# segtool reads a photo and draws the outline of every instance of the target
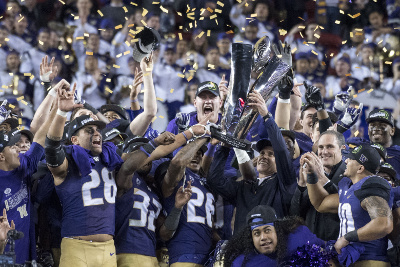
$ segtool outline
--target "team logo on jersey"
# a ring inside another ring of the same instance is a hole
[[[5,195],[6,193],[7,197],[11,192],[11,188],[6,188],[4,192]]]
[[[94,159],[93,160],[98,162],[99,161],[99,157],[97,156],[92,158]]]
[[[141,184],[141,182],[139,178],[136,179],[136,184],[139,185]]]

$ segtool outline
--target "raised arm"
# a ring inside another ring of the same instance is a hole
[[[131,132],[135,135],[143,136],[150,124],[152,120],[156,115],[157,111],[157,105],[152,75],[153,67],[153,55],[150,55],[150,57],[144,57],[140,63],[143,74],[144,94],[144,101],[143,105],[144,111],[140,114],[131,122],[130,127]]]
[[[177,228],[178,228],[181,212],[184,206],[188,203],[190,199],[192,194],[191,185],[191,181],[188,181],[185,189],[182,185],[178,190],[175,196],[175,205],[169,213],[163,224],[160,229],[160,236],[163,241],[167,241],[172,238]]]
[[[195,155],[202,145],[206,143],[207,139],[205,138],[199,138],[194,141],[188,144],[179,151],[171,161],[166,174],[163,181],[162,186],[163,197],[168,197],[172,194],[174,189],[183,177],[186,167],[191,161]]]
[[[9,230],[15,229],[15,226],[14,221],[11,221],[11,227],[8,221],[7,216],[6,210],[4,207],[3,211],[3,215],[1,216],[0,217],[0,254],[3,254],[5,247],[7,243],[7,234]]]
[[[34,135],[39,128],[47,119],[49,115],[52,104],[54,99],[56,99],[57,93],[55,88],[51,88],[51,81],[56,77],[58,72],[58,68],[53,66],[55,58],[53,57],[48,65],[48,59],[47,55],[42,58],[42,62],[40,65],[40,79],[44,84],[44,88],[47,94],[45,98],[39,106],[35,113],[31,123],[30,130]]]
[[[307,188],[309,197],[312,204],[317,211],[323,213],[338,213],[339,201],[339,194],[329,194],[323,186],[323,182],[321,180],[321,174],[318,174],[316,166],[316,161],[313,155],[310,154],[314,152],[308,152],[301,157],[300,163],[300,167],[303,168],[307,176]]]
[[[58,105],[57,114],[52,122],[49,130],[47,136],[45,143],[45,151],[46,161],[50,171],[53,174],[55,185],[61,184],[67,175],[68,167],[68,160],[66,159],[64,150],[61,142],[63,135],[64,128],[66,120],[67,113],[78,107],[82,107],[82,104],[74,104],[74,95],[76,88],[76,83],[75,83],[71,92],[69,83],[62,79],[62,85],[58,88],[57,93],[57,97]]]

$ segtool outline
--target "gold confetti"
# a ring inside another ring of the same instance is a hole
[[[130,46],[130,43],[127,41],[125,41],[125,44],[128,46]]]
[[[174,89],[170,89],[170,93],[173,93]]]
[[[122,56],[122,53],[120,53],[116,55],[116,58],[118,58]]]
[[[168,9],[167,9],[162,6],[160,6],[160,8],[164,13],[168,13]]]
[[[28,105],[28,103],[24,100],[19,101],[25,105]]]
[[[252,13],[250,17],[252,17],[250,18],[257,17],[257,14],[255,13],[253,15]]]
[[[86,51],[86,55],[93,55],[93,52]]]
[[[8,89],[8,86],[4,85],[2,85],[2,88],[7,89]]]
[[[78,20],[79,18],[79,16],[75,16],[74,19],[74,20]]]
[[[163,102],[164,100],[162,98],[158,97],[157,96],[156,100]]]
[[[371,89],[367,91],[367,93],[371,93],[374,89]]]
[[[218,13],[222,13],[222,10],[218,9],[215,9],[215,12]]]
[[[221,6],[222,8],[224,5],[222,2],[218,1],[217,0],[217,5]]]
[[[103,17],[103,13],[99,10],[97,11],[100,16]]]
[[[297,17],[300,19],[304,21],[304,19],[300,17]]]
[[[225,33],[227,34],[233,34],[234,33],[233,30],[230,30]]]
[[[108,78],[107,77],[106,82],[111,82],[111,78]]]
[[[105,90],[109,93],[112,94],[113,92],[110,88],[106,87],[105,86]]]
[[[193,76],[191,76],[187,78],[187,80],[189,83],[191,79],[192,81]]]
[[[204,35],[204,31],[203,31],[197,36],[196,37],[196,38],[200,38]]]
[[[344,11],[342,10],[338,11],[342,14],[344,14]]]
[[[340,22],[341,21],[337,20],[336,19],[335,24],[340,24]]]
[[[143,9],[142,15],[143,17],[146,16],[148,14],[148,10],[144,8]]]
[[[315,33],[314,35],[318,40],[320,37],[321,36]]]
[[[31,81],[35,76],[33,75],[31,75],[30,77]]]
[[[41,45],[45,44],[40,40],[38,41],[40,45]]]
[[[9,73],[9,76],[13,76],[14,74],[13,73]]]
[[[128,9],[124,6],[122,7],[126,14],[128,11]]]
[[[350,37],[353,38],[353,32],[350,32]]]
[[[162,119],[165,117],[161,115],[158,117]]]
[[[143,20],[141,20],[141,23],[145,26],[147,26],[147,23]]]
[[[348,42],[346,41],[348,40],[344,40],[343,42],[342,40],[342,45]]]
[[[215,15],[210,16],[210,20],[216,18],[217,16],[217,14],[213,14]]]
[[[357,137],[359,133],[359,131],[358,130],[353,134]]]
[[[64,6],[65,4],[66,3],[61,0],[58,1],[61,2]]]
[[[23,99],[24,97],[25,96],[21,96],[17,98],[17,101],[19,101]]]
[[[84,33],[84,37],[89,37],[89,33]]]
[[[208,64],[208,68],[213,69],[215,69],[215,66],[212,64]]]
[[[211,13],[215,12],[209,7],[207,7],[207,10]]]
[[[207,30],[207,36],[210,37],[211,31],[212,30]]]
[[[382,40],[380,40],[377,44],[379,45],[380,44],[384,41]]]
[[[129,49],[128,51],[126,51],[122,54],[125,55],[130,54],[130,53]]]
[[[297,47],[294,47],[291,52],[292,54],[296,52],[297,51]]]
[[[82,36],[80,37],[76,37],[76,40],[83,40],[85,38]]]
[[[180,12],[175,12],[180,16],[182,16],[182,13]]]
[[[115,64],[113,64],[113,67],[115,68],[119,68],[121,67]]]
[[[24,17],[20,17],[22,18],[18,20],[18,23],[24,19]]]
[[[153,123],[157,118],[156,115],[152,120]]]
[[[351,76],[351,73],[349,73],[344,75],[347,77]]]
[[[312,53],[316,55],[318,55],[318,53],[313,50],[311,50]]]
[[[185,78],[184,74],[178,73],[177,76],[181,78]]]
[[[298,26],[299,29],[305,29],[305,26],[303,25]]]
[[[179,40],[183,40],[182,33],[178,33]]]
[[[153,5],[159,4],[161,2],[152,2]]]
[[[280,36],[281,35],[286,35],[287,31],[283,29],[279,29]]]
[[[15,108],[15,105],[9,104],[9,107],[13,109]]]
[[[29,73],[24,73],[24,76],[31,76],[33,74]]]
[[[361,32],[356,32],[355,36],[356,34],[356,36],[359,35],[363,35],[363,33]]]
[[[301,38],[305,39],[304,38],[304,37],[302,33],[303,32],[298,33],[300,34]]]
[[[385,64],[387,64],[391,65],[393,63],[390,61],[385,61]]]
[[[120,25],[115,26],[115,29],[121,29],[123,27],[120,23]]]
[[[352,16],[353,19],[358,17],[362,14],[358,13]]]
[[[382,49],[386,54],[387,50],[386,47],[382,47],[384,48]]]
[[[138,6],[136,3],[130,2],[131,5]]]
[[[334,55],[334,53],[332,53],[331,52],[330,57],[333,57]]]
[[[359,95],[356,94],[352,96],[354,97],[352,98],[355,98]]]

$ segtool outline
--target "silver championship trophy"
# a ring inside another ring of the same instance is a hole
[[[224,104],[224,112],[222,116],[221,127],[214,126],[210,127],[212,137],[239,149],[249,150],[252,144],[245,139],[248,132],[258,116],[258,111],[251,108],[248,104],[248,93],[255,91],[260,93],[265,101],[268,100],[274,88],[281,79],[285,77],[286,73],[290,70],[290,66],[282,61],[272,49],[272,44],[268,37],[264,35],[255,45],[251,52],[251,45],[236,43],[232,44],[231,71],[232,71],[230,83],[231,90]],[[258,77],[252,87],[249,87],[250,77],[252,71],[259,73]]]

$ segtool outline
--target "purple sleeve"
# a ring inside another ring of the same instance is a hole
[[[170,121],[166,129],[166,131],[170,132],[176,135],[177,133],[178,135],[178,128],[175,122],[175,119],[174,119]]]
[[[134,110],[136,111],[130,109],[126,109],[126,110],[129,115],[130,121],[132,121],[140,114],[144,111],[142,107],[138,110]]]
[[[39,161],[43,158],[44,154],[44,148],[39,144],[35,142],[33,142],[29,150],[24,154],[20,154],[20,163],[21,163],[18,169],[24,170],[24,172],[26,176],[30,176],[35,172],[36,172]]]
[[[271,102],[269,106],[268,107],[268,111],[273,115],[271,116],[275,117],[275,113],[277,105],[277,100],[279,100],[275,97],[274,97]]]

